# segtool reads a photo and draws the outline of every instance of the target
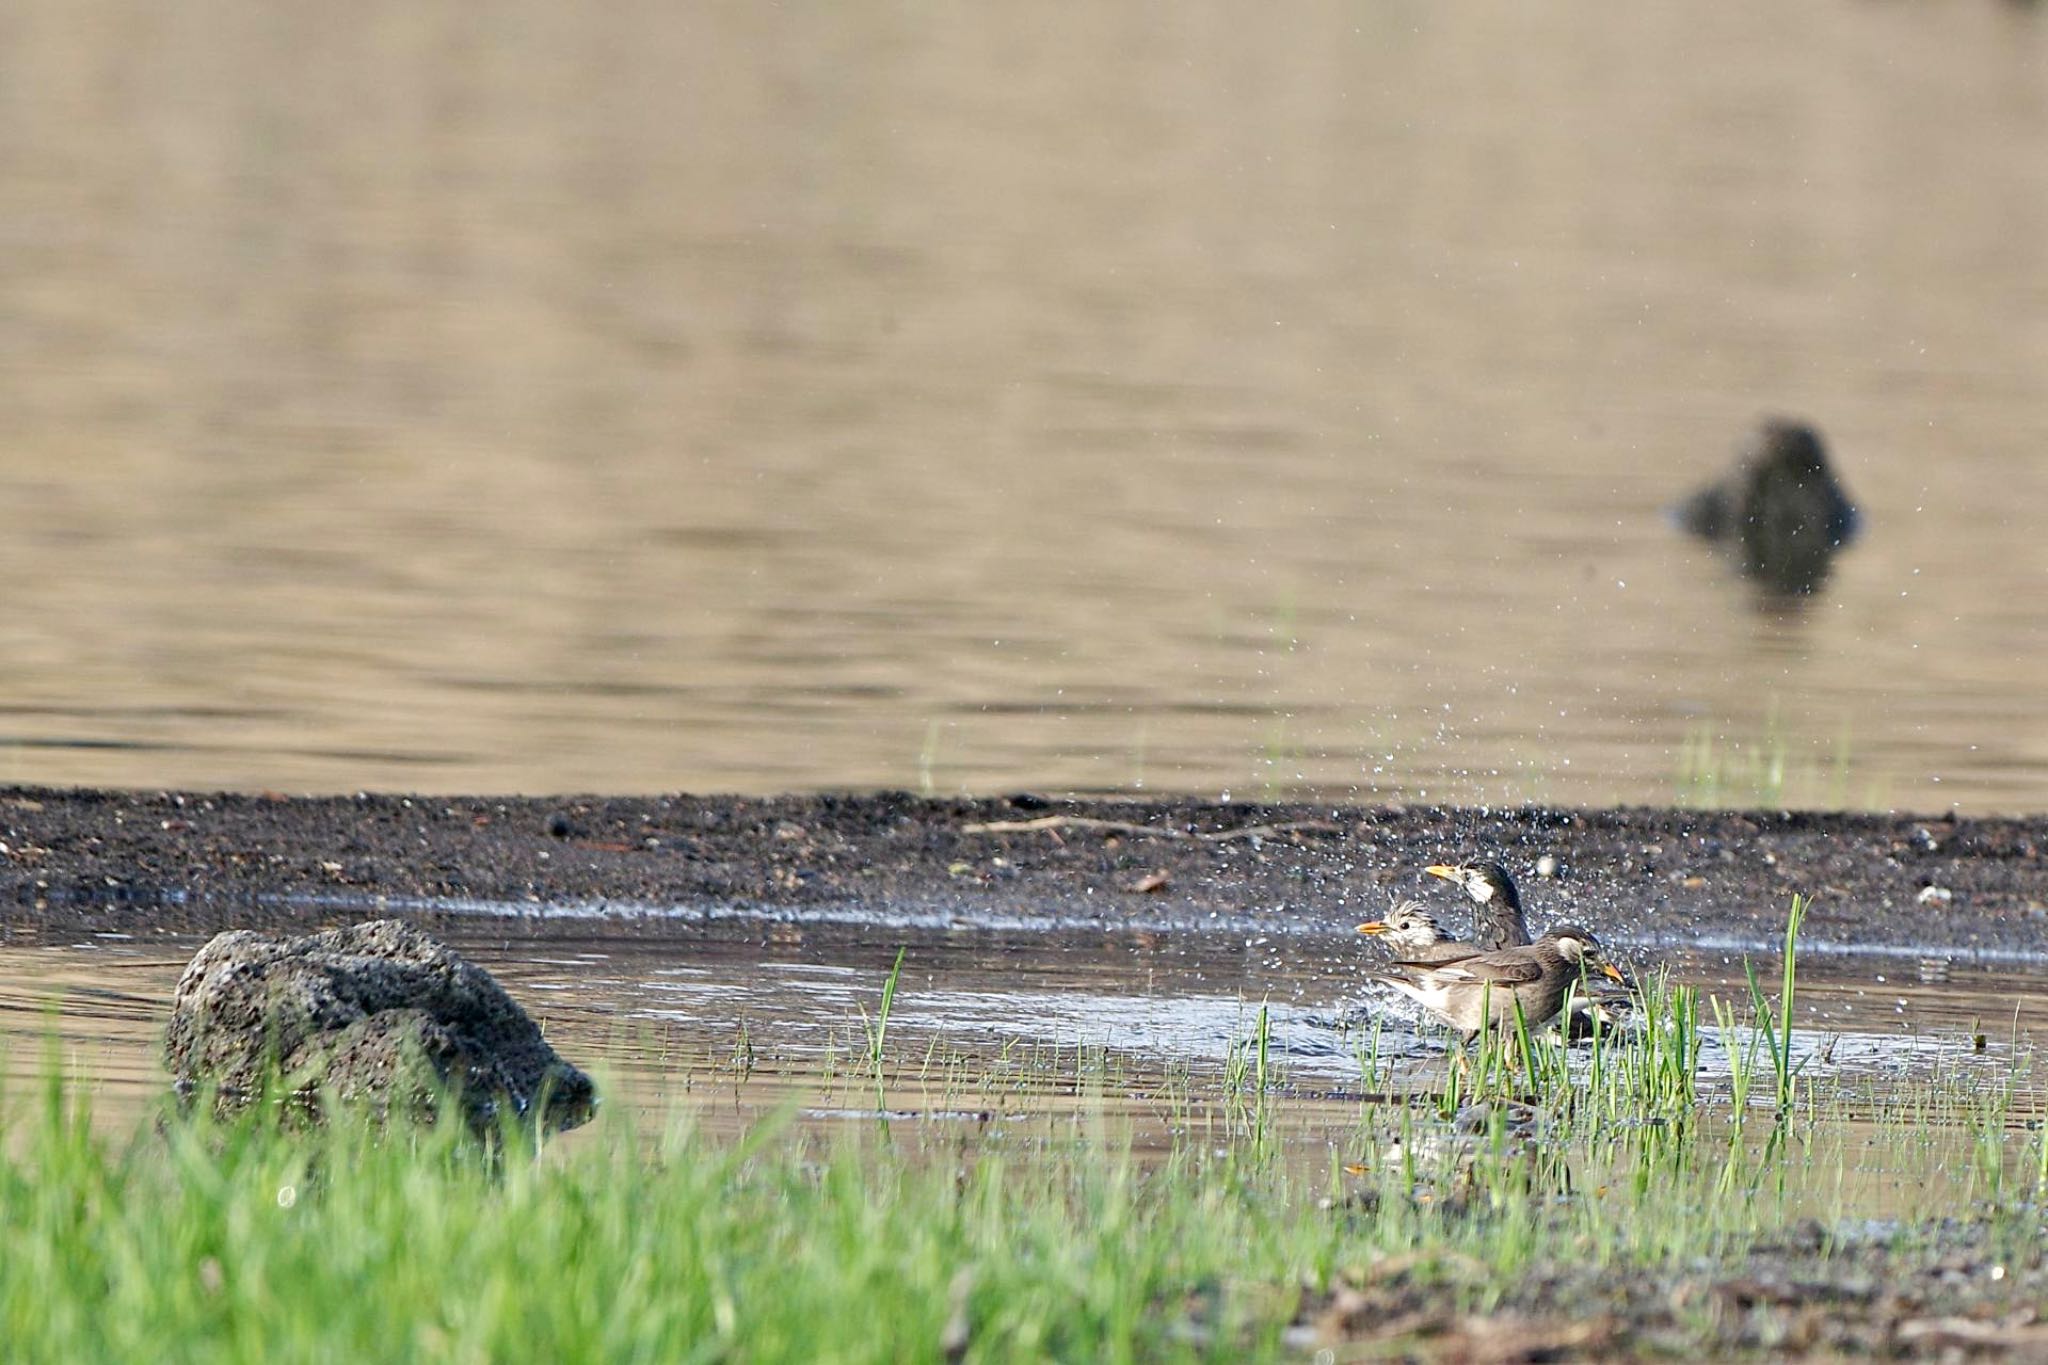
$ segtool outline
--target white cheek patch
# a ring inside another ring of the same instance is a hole
[[[1468,892],[1476,900],[1483,903],[1491,900],[1495,893],[1495,889],[1491,883],[1485,880],[1475,878],[1467,883]]]

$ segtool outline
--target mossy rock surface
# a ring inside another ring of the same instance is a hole
[[[210,1094],[223,1116],[242,1110],[272,1088],[273,1075],[306,1113],[316,1113],[319,1094],[387,1118],[394,1114],[430,1121],[452,1099],[471,1129],[488,1134],[509,1113],[555,1130],[586,1122],[595,1102],[591,1079],[554,1052],[532,1019],[488,972],[399,920],[378,920],[296,937],[271,936],[247,930],[218,934],[196,954],[179,980],[165,1040],[166,1062],[181,1091]]]

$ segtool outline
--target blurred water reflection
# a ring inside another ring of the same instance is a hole
[[[412,789],[1282,788],[1472,801],[1722,800],[2039,810],[2048,734],[2039,723],[2048,354],[2048,37],[2034,12],[1990,3],[1450,11],[1316,4],[1255,25],[1227,6],[1140,5],[1099,12],[500,3],[374,0],[352,7],[91,0],[0,15],[0,498],[11,514],[0,544],[0,781]],[[1660,511],[1714,474],[1760,411],[1817,421],[1867,526],[1808,609],[1771,616]]]

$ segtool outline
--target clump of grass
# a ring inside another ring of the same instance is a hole
[[[1680,745],[1678,764],[1679,803],[1705,808],[1734,802],[1762,806],[1781,806],[1785,799],[1788,750],[1784,736],[1777,729],[1774,717],[1760,742],[1748,746],[1719,738],[1709,726],[1696,726],[1689,730]]]
[[[1775,1015],[1766,997],[1753,964],[1745,960],[1745,974],[1758,1031],[1762,1035],[1765,1053],[1771,1065],[1775,1080],[1777,1115],[1782,1119],[1791,1114],[1797,1097],[1798,1074],[1792,1063],[1792,1020],[1796,995],[1797,945],[1799,932],[1809,905],[1807,897],[1794,894],[1785,930],[1781,974],[1781,988]]]
[[[920,795],[929,798],[936,794],[937,789],[934,774],[940,748],[941,724],[937,717],[928,718],[926,730],[917,760],[918,788]]]
[[[1251,1139],[1251,1155],[1255,1158],[1266,1156],[1272,1133],[1272,1094],[1277,1077],[1271,1067],[1270,1006],[1262,1002],[1258,1012],[1252,1037],[1229,1048],[1225,1059],[1224,1088],[1235,1109],[1235,1116]]]
[[[1822,758],[1818,741],[1801,744],[1807,756],[1797,762],[1775,704],[1766,713],[1762,734],[1752,742],[1728,738],[1706,723],[1690,727],[1679,743],[1676,780],[1678,804],[1703,808],[1742,805],[1782,808],[1794,804],[1815,804],[1838,809],[1849,803],[1852,766],[1852,748],[1847,723],[1840,728]],[[1880,804],[1873,789],[1865,792],[1866,804]]]
[[[885,1065],[888,1024],[907,948],[899,948],[890,972],[885,980],[875,1016],[870,1020],[864,1005],[860,1006],[863,1028],[867,1040],[866,1057],[874,1082],[876,1106],[878,1110],[885,1108],[886,1076]]]
[[[1376,1014],[1372,1019],[1370,1032],[1364,1040],[1354,1045],[1354,1056],[1359,1065],[1363,1089],[1370,1094],[1383,1092],[1389,1083],[1391,1068],[1383,1064],[1381,1052],[1382,1040],[1382,1021]]]
[[[338,1360],[342,1359],[809,1360],[1280,1359],[1305,1285],[1326,1283],[1339,1237],[1356,1252],[1408,1244],[1415,1222],[1404,1208],[1363,1227],[1325,1201],[1321,1184],[1242,1155],[1259,1137],[1222,1149],[1182,1147],[1151,1169],[1115,1141],[958,1155],[853,1128],[822,1136],[774,1123],[729,1140],[679,1127],[653,1143],[612,1119],[592,1139],[542,1152],[515,1134],[490,1151],[453,1128],[377,1134],[340,1125],[298,1136],[259,1124],[175,1120],[121,1142],[96,1137],[80,1097],[57,1088],[0,1159],[0,1214],[11,1235],[0,1269],[0,1323],[10,1359]]]
[[[1596,1027],[1590,1050],[1590,1090],[1608,1121],[1662,1120],[1682,1123],[1690,1117],[1698,1102],[1697,1079],[1702,1042],[1697,989],[1674,983],[1662,971],[1639,983],[1635,1005],[1641,1025],[1623,1035]]]
[[[1660,974],[1640,986],[1635,1000],[1636,1022],[1625,1030],[1603,1021],[1596,1010],[1589,1046],[1569,1047],[1559,1027],[1532,1030],[1518,1006],[1509,1027],[1484,1032],[1470,1049],[1458,1049],[1438,1097],[1437,1111],[1447,1119],[1473,1100],[1520,1099],[1575,1122],[1582,1119],[1603,1123],[1684,1122],[1698,1102],[1696,1082],[1701,1044],[1698,994],[1693,988],[1673,984]]]

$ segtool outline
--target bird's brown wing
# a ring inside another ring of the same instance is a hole
[[[1473,944],[1456,941],[1441,941],[1427,947],[1410,950],[1389,965],[1419,969],[1433,968],[1459,962],[1481,954],[1483,950]]]
[[[1454,961],[1425,968],[1435,980],[1447,984],[1460,982],[1514,986],[1532,983],[1541,979],[1544,972],[1543,964],[1525,952],[1509,951],[1497,953],[1478,953]]]

